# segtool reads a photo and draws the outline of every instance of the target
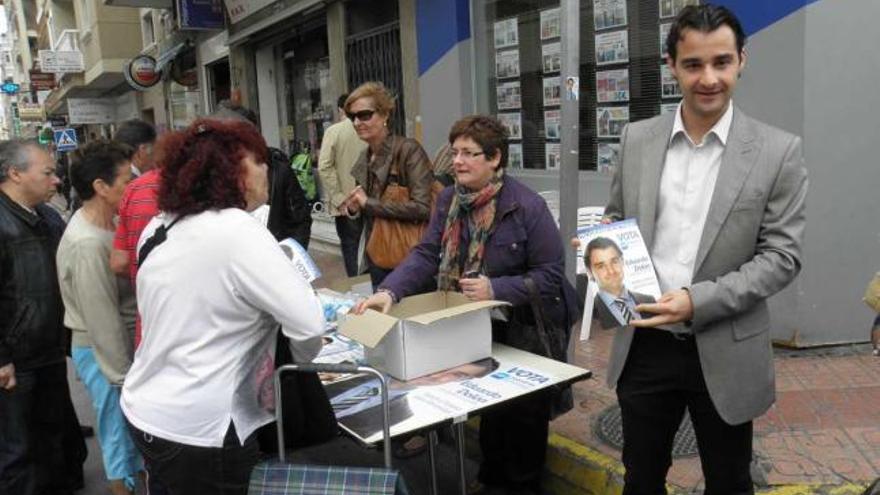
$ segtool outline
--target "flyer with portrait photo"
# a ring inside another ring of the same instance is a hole
[[[583,318],[580,340],[586,340],[593,331],[614,329],[628,325],[632,320],[644,318],[635,308],[638,304],[655,302],[662,294],[651,258],[635,219],[628,219],[610,224],[601,224],[578,228],[577,236],[580,243],[578,249],[578,273],[587,275],[588,281],[585,302],[584,315],[591,314],[591,319]]]

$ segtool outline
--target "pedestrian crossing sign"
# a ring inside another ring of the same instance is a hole
[[[62,129],[54,130],[54,139],[57,151],[68,151],[77,149],[78,145],[76,133],[74,129],[70,128],[66,128]]]

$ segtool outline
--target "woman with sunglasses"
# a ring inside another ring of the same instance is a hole
[[[394,135],[389,126],[389,119],[395,108],[394,98],[380,82],[367,82],[355,89],[346,100],[344,108],[347,116],[351,119],[359,138],[368,144],[351,171],[358,185],[340,207],[342,213],[350,215],[363,214],[365,222],[364,231],[365,240],[370,238],[374,218],[379,217],[417,223],[428,223],[431,204],[431,186],[433,179],[431,163],[422,146],[416,140]],[[410,201],[390,203],[381,201],[382,193],[392,181],[409,188]],[[380,267],[367,255],[367,264],[373,286],[377,286],[394,267]]]

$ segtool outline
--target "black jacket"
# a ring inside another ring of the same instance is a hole
[[[0,191],[0,367],[13,362],[17,370],[25,370],[65,361],[66,334],[63,325],[64,310],[57,279],[55,255],[63,227],[59,225],[58,214],[45,205],[37,206],[35,215],[27,211]]]
[[[312,219],[311,214],[311,205],[307,200],[296,176],[292,171],[289,158],[281,151],[275,148],[269,148],[269,184],[270,192],[269,197],[270,209],[268,223],[268,228],[278,241],[291,237],[307,250],[310,237]]]

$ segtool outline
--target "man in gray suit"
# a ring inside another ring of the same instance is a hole
[[[753,494],[749,468],[752,452],[752,420],[765,412],[775,400],[774,375],[766,299],[788,285],[800,271],[807,177],[799,138],[749,118],[731,103],[732,93],[746,61],[744,32],[735,16],[724,7],[705,5],[685,7],[672,25],[667,39],[668,63],[682,90],[683,100],[677,112],[629,125],[622,135],[620,164],[614,177],[605,222],[635,217],[651,252],[663,294],[657,302],[637,305],[636,311],[655,315],[632,323],[616,332],[608,372],[609,385],[617,387],[624,434],[625,494],[664,494],[674,435],[687,408],[696,431],[707,494]]]

